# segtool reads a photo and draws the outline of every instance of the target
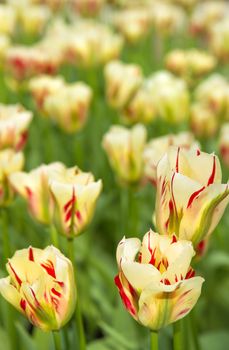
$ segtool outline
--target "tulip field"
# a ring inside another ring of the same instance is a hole
[[[229,350],[229,172],[229,1],[223,0],[1,0],[0,8],[0,350]]]

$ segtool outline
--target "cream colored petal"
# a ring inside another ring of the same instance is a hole
[[[126,278],[133,287],[135,289],[140,292],[141,291],[145,288],[153,281],[157,282],[161,280],[161,275],[159,271],[153,265],[147,264],[142,264],[135,262],[127,262],[123,260],[122,259],[121,266],[122,271]]]
[[[116,255],[118,266],[120,266],[120,263],[122,260],[131,262],[135,260],[136,256],[139,251],[141,246],[141,242],[139,239],[135,238],[131,238],[125,239],[125,236],[119,243],[117,248]]]
[[[8,277],[0,279],[0,292],[5,299],[11,304],[19,311],[22,312],[22,310],[20,306],[21,296],[20,294],[14,286],[10,284],[10,277]]]

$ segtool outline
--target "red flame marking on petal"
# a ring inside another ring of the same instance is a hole
[[[198,157],[201,153],[199,149],[197,149],[196,152],[196,153]]]
[[[176,165],[176,172],[179,172],[179,158],[180,148],[179,146],[177,152]]]
[[[213,184],[215,178],[216,166],[216,158],[214,154],[213,159],[213,165],[212,172],[209,178],[207,186],[211,185],[212,184]]]
[[[187,313],[190,309],[191,308],[186,308],[184,309],[180,312],[179,313],[177,316],[178,317],[183,315]]]
[[[54,278],[56,278],[56,275],[53,263],[51,262],[53,261],[47,260],[47,262],[40,265],[46,270],[46,271],[48,274]]]
[[[24,312],[26,309],[26,300],[25,299],[21,299],[20,304],[20,306]]]
[[[195,199],[205,188],[205,186],[202,187],[202,188],[196,191],[190,196],[187,206],[187,208],[191,207],[192,204]]]
[[[175,236],[173,233],[172,238],[171,244],[173,244],[177,242],[176,234]]]
[[[9,263],[8,262],[9,266],[13,273],[15,277],[17,282],[19,285],[20,287],[22,283],[22,281],[17,274],[12,266],[10,262]]]
[[[51,291],[53,294],[59,297],[61,297],[61,293],[59,292],[54,288],[52,288]]]
[[[136,314],[135,308],[134,307],[131,302],[131,301],[126,294],[122,285],[119,275],[117,275],[114,279],[114,281],[119,290],[119,293],[124,304],[126,308],[131,314],[135,316]]]
[[[29,259],[30,261],[34,261],[34,258],[33,251],[32,247],[29,247]]]
[[[193,268],[192,270],[191,266],[187,273],[185,277],[185,279],[189,279],[195,276],[195,272]]]

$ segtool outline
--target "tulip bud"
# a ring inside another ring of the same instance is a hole
[[[181,148],[188,149],[199,149],[200,147],[199,143],[195,140],[193,134],[186,132],[182,132],[176,135],[171,134],[153,139],[146,144],[144,151],[143,156],[145,168],[144,169],[144,173],[146,177],[152,184],[156,185],[157,179],[157,165],[161,158],[165,155],[168,150],[170,146],[177,146]]]
[[[195,92],[195,98],[200,102],[205,105],[220,119],[229,120],[229,83],[224,77],[219,74],[213,74],[208,78],[201,83],[200,83]]]
[[[13,148],[18,151],[18,150],[22,149],[25,144],[27,140],[28,132],[28,128],[33,116],[32,112],[25,110],[22,106],[18,105],[8,105],[0,104],[0,149],[9,148],[9,147]]]
[[[16,14],[15,10],[11,6],[0,4],[0,33],[9,35],[13,34],[15,28],[16,22]]]
[[[194,307],[200,295],[202,284],[205,280],[200,277],[195,277],[195,272],[190,266],[192,258],[195,254],[191,242],[184,240],[177,240],[176,236],[160,235],[150,230],[144,237],[142,243],[138,238],[123,239],[119,244],[117,250],[117,261],[119,272],[115,279],[115,283],[119,290],[120,295],[127,310],[136,321],[154,331],[160,330],[161,328],[178,320],[186,316]]]
[[[85,124],[87,120],[89,107],[92,97],[92,91],[90,87],[83,83],[77,83],[70,85],[66,85],[61,88],[54,91],[45,98],[44,105],[44,112],[63,130],[68,133],[72,133],[80,130]]]
[[[58,91],[62,89],[65,85],[63,78],[59,76],[53,77],[46,75],[40,75],[42,76],[37,76],[33,78],[29,81],[29,89],[31,92],[36,102],[38,108],[42,110],[43,110],[44,102],[47,97],[48,96],[54,94]]]
[[[59,250],[52,246],[49,246],[44,249],[33,248],[31,247],[17,251],[11,259],[9,259],[6,266],[9,276],[5,278],[0,279],[0,292],[4,298],[20,312],[27,317],[30,322],[35,326],[45,331],[59,330],[62,327],[69,321],[74,311],[76,300],[76,289],[74,279],[74,273],[72,264]]]
[[[156,31],[163,35],[167,35],[175,33],[185,28],[187,18],[185,13],[182,8],[179,7],[172,4],[158,2],[155,3],[153,3],[151,8],[153,24],[154,24]]]
[[[127,128],[120,126],[112,126],[108,132],[104,135],[103,140],[103,147],[108,155],[109,161],[111,166],[115,172],[119,180],[125,183],[133,184],[138,182],[141,178],[143,174],[143,152],[146,140],[146,130],[144,126],[140,124],[138,124],[129,130]]]
[[[28,35],[39,35],[44,30],[45,26],[50,19],[51,17],[51,12],[47,6],[41,5],[29,5],[31,6],[26,5],[26,9],[25,6],[20,6],[19,11],[19,22],[23,32]]]
[[[141,67],[137,65],[129,64],[124,64],[119,61],[113,61],[106,65],[105,69],[106,91],[106,95],[109,103],[112,107],[120,109],[126,106],[142,83],[143,79]]]
[[[229,22],[228,17],[225,17],[222,21],[218,22],[212,26],[210,33],[210,47],[217,57],[223,61],[228,62],[229,56]],[[229,11],[228,14],[229,16]]]
[[[166,120],[171,123],[179,123],[187,118],[189,113],[189,93],[185,82],[181,79],[175,77],[170,73],[165,71],[161,71],[154,74],[148,79],[148,83],[151,94],[158,116]]]
[[[218,122],[216,114],[209,108],[203,104],[200,103],[196,103],[191,106],[191,120],[190,118],[191,127],[195,135],[199,137],[210,137],[214,136],[218,129]]]
[[[215,23],[220,21],[229,14],[229,8],[228,4],[224,1],[209,1],[205,2],[201,2],[195,7],[193,12],[191,16],[191,30],[193,34],[203,34],[208,35],[211,28]]]
[[[95,205],[102,189],[102,180],[95,182],[94,177],[91,173],[85,173],[76,168],[66,170],[58,180],[50,180],[50,190],[53,196],[55,209],[54,216],[54,223],[57,227],[57,231],[69,238],[80,235],[87,227],[91,221],[95,210]]]
[[[227,123],[222,126],[221,130],[219,143],[220,153],[223,161],[225,165],[229,168],[229,123]]]
[[[10,184],[17,193],[25,199],[28,203],[29,210],[32,216],[42,223],[46,224],[50,224],[53,213],[53,201],[50,195],[49,190],[49,182],[54,179],[58,179],[65,170],[64,164],[56,162],[48,165],[42,165],[28,173],[24,172],[16,172],[9,177]]]
[[[167,234],[171,235],[175,232],[180,239],[186,239],[191,241],[195,247],[201,241],[209,237],[219,222],[229,201],[229,188],[228,184],[221,184],[222,177],[220,164],[216,155],[202,152],[198,150],[186,150],[171,146],[167,153],[159,162],[157,169],[157,185],[156,208],[156,226],[160,234]]]
[[[149,31],[151,23],[151,16],[149,11],[147,7],[134,7],[117,12],[114,17],[114,25],[123,35],[129,43],[134,43],[146,36]]]
[[[13,173],[22,170],[22,169],[24,165],[24,156],[22,152],[15,153],[12,149],[7,149],[0,151],[0,206],[4,206],[9,204],[11,202],[13,195],[12,189],[9,185],[9,176]]]
[[[81,15],[86,16],[94,16],[98,14],[105,2],[105,0],[73,0],[72,5],[74,10]]]
[[[156,108],[150,89],[148,82],[146,79],[126,106],[122,112],[122,119],[127,123],[149,123],[153,121],[156,117]]]
[[[165,60],[167,68],[174,73],[188,79],[189,78],[200,77],[200,76],[208,73],[216,67],[216,61],[215,57],[203,51],[195,49],[186,50],[186,51],[177,49],[172,51],[167,55]]]

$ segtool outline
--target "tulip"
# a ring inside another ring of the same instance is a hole
[[[16,150],[22,149],[25,144],[27,140],[28,134],[28,128],[33,116],[32,117],[32,112],[25,110],[22,106],[18,105],[8,105],[0,104],[0,149],[12,147]]]
[[[223,61],[228,62],[229,56],[229,21],[227,16],[223,20],[218,22],[212,26],[210,33],[210,47],[217,57]],[[228,10],[228,14],[229,16],[229,12]]]
[[[47,6],[41,5],[27,5],[25,6],[23,3],[21,7],[19,4],[18,15],[19,24],[21,27],[23,32],[28,35],[38,35],[44,30],[45,26],[50,19],[51,17],[51,12]]]
[[[42,223],[46,224],[50,224],[53,213],[53,201],[50,194],[49,189],[49,182],[51,179],[55,179],[59,178],[61,173],[65,172],[65,166],[61,163],[57,162],[46,165],[42,165],[28,173],[24,172],[16,172],[12,174],[9,178],[10,183],[14,190],[27,201],[30,213],[35,218]]]
[[[87,120],[89,107],[91,102],[92,96],[92,91],[90,87],[83,83],[73,83],[75,84],[63,86],[61,89],[54,91],[45,98],[44,105],[44,111],[53,121],[57,123],[59,127],[68,133],[72,133],[80,130],[85,124]]]
[[[13,34],[15,28],[16,22],[16,13],[14,9],[10,6],[1,4],[0,7],[0,33],[9,35]]]
[[[217,115],[207,106],[203,104],[199,103],[194,103],[191,107],[191,114],[190,118],[191,128],[193,130],[194,134],[198,136],[199,137],[213,137],[216,133],[218,129],[218,126],[219,122],[217,118]]]
[[[195,92],[195,97],[197,101],[207,106],[214,114],[218,116],[218,120],[219,119],[229,120],[229,84],[227,80],[223,76],[219,74],[213,74],[205,80],[199,84]]]
[[[219,143],[220,153],[223,161],[226,166],[229,167],[229,123],[225,123],[222,127],[221,130]]]
[[[156,107],[154,102],[152,96],[148,82],[146,79],[143,83],[129,102],[124,108],[121,115],[123,120],[127,123],[149,123],[153,121],[156,117]]]
[[[112,61],[106,65],[105,70],[106,89],[106,93],[108,101],[111,106],[119,109],[125,107],[134,95],[141,84],[143,80],[142,71],[140,66],[132,64],[124,64],[119,61]]]
[[[76,12],[84,16],[94,16],[98,14],[105,2],[105,0],[73,0],[72,5]]]
[[[157,177],[156,216],[156,226],[159,233],[171,235],[175,232],[179,239],[186,239],[191,241],[195,247],[200,241],[210,238],[209,237],[219,222],[229,201],[229,188],[228,184],[221,184],[222,177],[220,164],[218,158],[215,154],[210,154],[202,152],[198,150],[187,150],[171,146],[167,153],[159,162],[157,169]]]
[[[143,160],[142,156],[146,140],[146,130],[144,126],[140,124],[138,124],[129,130],[127,128],[120,126],[112,126],[108,132],[104,135],[103,140],[103,147],[108,155],[109,161],[119,180],[122,182],[129,184],[134,184],[140,180],[143,174]]]
[[[151,94],[158,116],[172,123],[179,123],[187,119],[189,112],[189,93],[185,81],[181,79],[174,77],[171,73],[164,71],[159,71],[148,78],[148,83]]]
[[[151,10],[153,23],[155,27],[156,31],[162,35],[169,35],[180,31],[185,28],[186,22],[186,15],[182,8],[179,7],[172,4],[157,2],[152,4]]]
[[[48,75],[42,75],[32,78],[29,82],[29,89],[31,92],[36,102],[38,108],[42,110],[43,110],[44,102],[47,97],[48,96],[53,94],[62,89],[65,85],[63,78],[60,76],[53,77]]]
[[[125,236],[118,246],[116,255],[119,272],[115,279],[115,283],[118,288],[124,305],[133,318],[141,324],[155,331],[184,317],[190,312],[195,305],[200,295],[202,284],[205,280],[200,277],[195,277],[195,272],[190,266],[191,259],[195,254],[191,242],[184,240],[177,240],[176,236],[160,235],[150,230],[144,237],[142,242],[136,238],[125,239]]]
[[[9,185],[9,175],[18,171],[22,170],[24,163],[24,156],[22,152],[17,152],[17,154],[14,150],[10,149],[6,149],[1,151],[0,152],[0,206],[9,204],[13,196],[12,190]]]
[[[52,246],[48,246],[44,250],[31,247],[17,251],[11,259],[9,259],[6,266],[9,276],[5,278],[0,279],[0,292],[4,298],[20,312],[27,317],[30,322],[35,326],[45,331],[58,330],[66,324],[70,319],[74,311],[76,300],[76,291],[74,279],[74,274],[72,264],[59,250]]]
[[[229,14],[229,7],[226,1],[208,1],[203,3],[201,2],[195,7],[193,12],[191,16],[191,29],[192,33],[197,34],[203,34],[208,35],[211,28],[215,23],[220,21]]]
[[[203,51],[195,49],[186,50],[186,51],[177,49],[172,51],[167,55],[165,60],[167,68],[174,73],[184,77],[185,78],[194,77],[198,77],[209,72],[214,69],[216,65],[216,61],[215,57]]]
[[[151,16],[149,11],[147,7],[135,7],[127,9],[117,12],[114,16],[114,25],[123,35],[130,43],[134,43],[142,39],[146,36],[149,31],[151,23]]]
[[[153,139],[150,141],[148,143],[145,147],[143,155],[144,163],[145,164],[144,173],[147,179],[156,186],[157,172],[157,165],[161,158],[165,155],[168,150],[170,146],[177,146],[181,148],[188,149],[199,149],[200,147],[199,143],[195,140],[193,134],[189,132],[182,132],[178,134],[171,134]]]
[[[50,188],[54,201],[54,223],[57,229],[57,231],[69,238],[80,235],[90,223],[94,213],[96,203],[102,189],[102,180],[96,181],[95,182],[94,177],[91,173],[85,173],[76,168],[72,168],[65,171],[59,179],[50,180]]]
[[[93,22],[85,21],[81,21],[76,25],[67,27],[64,36],[66,41],[66,45],[65,49],[66,53],[66,56],[71,63],[74,63],[78,66],[82,66],[87,68],[92,67],[96,67],[104,64],[110,61],[119,57],[123,44],[123,38],[118,34],[114,33],[109,27],[104,24]]]

